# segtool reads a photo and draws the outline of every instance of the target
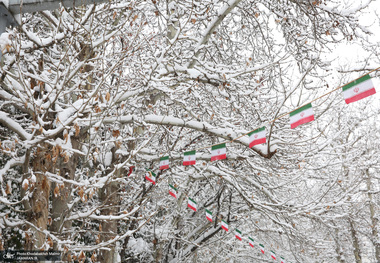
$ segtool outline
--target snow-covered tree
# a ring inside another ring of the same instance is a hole
[[[22,17],[22,26],[3,35],[0,101],[1,167],[0,173],[2,246],[7,249],[56,249],[62,251],[64,260],[112,262],[199,262],[270,261],[270,249],[286,259],[301,262],[353,262],[363,255],[378,259],[378,191],[373,189],[376,184],[376,161],[367,155],[376,156],[377,148],[370,148],[356,128],[361,116],[352,121],[344,111],[346,107],[338,91],[315,100],[335,87],[350,81],[346,70],[338,72],[332,63],[335,45],[358,40],[368,51],[374,46],[364,40],[371,32],[359,23],[358,18],[372,2],[343,4],[332,1],[241,1],[168,1],[111,1],[105,4],[43,12]],[[312,100],[316,121],[296,129],[290,129],[288,113]],[[227,160],[210,162],[210,147],[227,141]],[[247,132],[265,126],[266,143],[250,147]],[[196,165],[182,166],[184,152],[196,150]],[[358,62],[357,71],[373,69],[371,57],[367,57],[364,65]],[[365,237],[377,251],[375,255],[363,251]],[[169,156],[169,169],[159,170],[160,157]],[[355,161],[364,159],[369,165],[355,174]],[[189,197],[198,204],[196,213],[187,208]],[[169,184],[179,191],[175,200],[169,194]],[[236,240],[233,233],[236,228],[242,232],[243,241]],[[155,185],[145,179],[148,169],[156,175],[151,178]],[[213,223],[206,220],[205,209],[212,211]],[[372,230],[360,223],[361,218],[371,221]],[[230,226],[228,233],[220,227],[221,219]],[[253,249],[248,244],[248,236],[257,241]],[[339,83],[335,78],[342,74],[345,79]],[[259,244],[265,246],[265,254],[260,253]],[[365,194],[359,190],[366,186]]]

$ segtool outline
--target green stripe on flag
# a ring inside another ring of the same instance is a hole
[[[160,160],[160,161],[164,160],[168,160],[169,158],[169,156],[163,156],[165,157],[161,157]]]
[[[221,149],[222,148],[226,148],[225,143],[223,143],[218,145],[212,146],[212,150]]]
[[[354,86],[355,86],[361,83],[370,79],[372,78],[368,74],[364,76],[346,85],[342,87],[343,92],[344,91],[353,87]]]
[[[208,214],[212,215],[212,212],[206,209],[205,209]]]
[[[260,132],[265,130],[265,126],[261,128],[259,128],[247,134],[250,136],[253,134]]]
[[[197,204],[198,203],[193,200],[194,199],[189,198],[189,201],[190,199],[193,203]]]
[[[178,190],[173,186],[170,184],[169,185],[170,187],[176,191]]]
[[[190,155],[195,155],[196,153],[196,152],[194,149],[193,151],[189,151],[184,153],[185,156]]]
[[[221,221],[228,225],[228,223],[227,223],[223,220]]]
[[[259,244],[263,249],[264,247],[264,245],[260,244]]]
[[[237,233],[238,232],[240,235],[241,233],[242,232],[237,229],[235,229]]]
[[[253,243],[254,241],[250,236],[249,238]]]
[[[294,110],[294,111],[289,113],[290,116],[293,116],[297,114],[310,108],[312,108],[312,107],[311,103],[308,104],[298,109]]]
[[[149,169],[147,169],[147,172],[151,174],[152,176],[156,177],[156,174]]]

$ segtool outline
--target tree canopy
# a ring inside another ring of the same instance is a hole
[[[371,11],[375,1],[360,2],[281,0],[175,1],[138,1],[113,0],[108,3],[27,14],[22,14],[22,25],[3,34],[0,40],[2,51],[0,102],[0,209],[1,249],[59,250],[64,261],[91,262],[271,262],[270,251],[290,262],[374,262],[380,259],[379,216],[378,96],[373,96],[346,106],[339,87],[370,72],[375,84],[379,62],[377,46],[371,39],[371,31],[358,18],[364,14],[376,15]],[[312,101],[315,121],[292,130],[289,124],[289,113]],[[348,65],[340,66],[334,50],[348,44],[359,45],[364,56]],[[227,159],[210,162],[211,146],[226,142]],[[265,126],[266,143],[250,147],[249,132]],[[196,165],[183,166],[184,152],[196,151]],[[159,169],[160,157],[169,156],[169,169]],[[189,198],[196,202],[197,212],[187,208]],[[155,174],[154,184],[145,178],[148,170]],[[169,195],[170,185],[177,189],[177,198]],[[213,222],[207,221],[205,209],[212,212]],[[236,240],[234,229],[240,230],[243,240]],[[229,227],[228,232],[221,228],[222,219]],[[249,237],[254,241],[254,249],[248,245]],[[259,251],[260,244],[266,249],[264,254]]]

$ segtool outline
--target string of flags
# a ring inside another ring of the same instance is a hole
[[[188,208],[189,208],[195,212],[197,211],[197,202],[192,199],[192,198],[188,197],[188,205],[187,203]],[[176,188],[170,184],[169,185],[169,194],[175,198],[177,198],[178,192]],[[243,236],[241,231],[237,228],[236,227],[234,232],[235,236],[239,241],[243,241]],[[212,213],[211,211],[205,208],[205,215],[207,220],[211,222],[213,222],[213,218]],[[225,220],[221,219],[221,228],[227,232],[229,232],[229,225]],[[253,238],[252,237],[248,237],[248,241],[249,245],[253,248],[255,247],[255,242]],[[262,254],[265,254],[264,244],[259,243],[258,246]],[[277,258],[276,253],[272,250],[270,250],[270,254],[272,259],[277,260]],[[280,257],[281,259],[281,263],[285,263],[285,261],[284,257]],[[172,193],[174,192],[175,194]]]
[[[340,88],[342,88],[344,100],[348,104],[361,100],[376,93],[373,83],[369,74],[379,69],[380,67],[363,76],[347,84],[319,97],[319,98],[312,100],[314,101],[325,96],[330,93]],[[256,145],[267,143],[266,136],[266,129],[264,125],[263,127],[253,130],[230,141],[214,145],[211,146],[211,161],[227,159],[226,152],[227,154],[226,143],[235,141],[236,140],[247,135],[249,136],[249,147],[251,148]],[[269,122],[270,123],[289,114],[290,128],[294,129],[300,125],[315,121],[314,113],[311,102],[310,102],[288,113],[284,114],[276,119]],[[183,153],[183,166],[196,165],[196,150],[188,151]],[[169,155],[160,157],[160,161],[159,170],[169,169]]]
[[[145,178],[154,185],[156,184],[156,174],[152,172],[152,171],[148,169],[146,173]],[[195,212],[197,212],[197,202],[193,199],[189,197],[188,196],[188,200],[187,207]],[[169,185],[169,194],[176,199],[177,199],[178,195],[178,189],[172,185],[170,183]],[[212,214],[213,214],[210,210],[206,209],[205,210],[205,215],[207,220],[211,222],[213,222],[213,218]],[[241,231],[237,228],[235,228],[235,236],[239,241],[243,241],[243,236]],[[221,228],[227,232],[229,232],[229,225],[225,220],[221,219]],[[255,242],[253,238],[249,237],[248,236],[248,241],[249,245],[253,248],[255,247]],[[261,253],[265,254],[264,245],[260,243],[258,247],[260,248]],[[270,250],[271,254],[271,256],[275,261],[277,258],[275,252],[272,250]],[[281,256],[281,263],[285,263],[285,259]]]
[[[361,100],[376,93],[373,83],[369,74],[379,69],[379,67],[363,76],[318,98],[320,98],[342,87],[343,94],[346,104]],[[303,124],[308,123],[314,120],[314,113],[311,102],[309,103],[281,116],[277,119],[289,114],[291,130]],[[256,145],[266,143],[266,138],[265,125],[263,127],[256,129],[230,141],[232,142],[244,136],[249,135],[249,147],[251,148]],[[211,146],[211,161],[223,160],[227,158],[226,142]],[[196,150],[184,152],[183,159],[183,166],[196,165]],[[160,157],[159,170],[163,170],[168,169],[170,164],[169,155]],[[148,169],[144,177],[155,186],[157,176],[152,170]],[[197,212],[197,202],[188,196],[188,207],[195,212]],[[169,184],[169,194],[176,199],[178,195],[178,190],[173,185]],[[205,208],[205,214],[208,221],[213,222],[212,212]],[[236,228],[234,232],[237,239],[241,241],[243,240],[242,232]],[[229,230],[229,224],[225,221],[221,219],[221,228],[228,232]],[[255,247],[255,240],[248,236],[248,242],[251,247]],[[263,254],[265,254],[264,244],[259,243],[258,247]],[[276,253],[272,250],[269,251],[272,259],[277,260]],[[131,166],[129,169],[128,176],[131,174],[135,167]],[[280,256],[281,263],[285,263],[285,259]]]

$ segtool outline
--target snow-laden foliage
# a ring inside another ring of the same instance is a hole
[[[372,97],[347,107],[338,91],[314,101],[318,97],[374,68],[376,56],[355,63],[355,71],[334,68],[332,47],[348,41],[358,41],[366,51],[376,49],[365,37],[371,32],[357,21],[372,3],[342,3],[338,1],[241,1],[159,1],[150,1],[111,1],[105,4],[55,10],[23,15],[21,28],[7,31],[1,38],[2,57],[0,103],[1,144],[0,203],[1,246],[6,249],[54,249],[62,251],[64,261],[121,262],[270,262],[269,250],[291,262],[361,262],[360,258],[374,262],[380,258],[378,175],[378,132],[376,98]],[[316,121],[291,130],[287,113],[313,100]],[[267,143],[250,148],[246,132],[266,126]],[[227,160],[210,162],[210,146],[227,140]],[[183,152],[196,149],[197,164],[193,166],[182,166]],[[159,171],[159,158],[169,155],[171,168]],[[155,185],[144,179],[147,168],[158,174]],[[198,203],[197,213],[186,207],[189,196]],[[169,183],[178,189],[177,200],[169,195]],[[244,240],[234,239],[234,228],[241,230]],[[214,222],[206,221],[205,209],[212,211]],[[229,233],[219,227],[222,219],[230,225]],[[253,249],[248,244],[248,236],[257,242]],[[258,250],[259,243],[265,245],[265,255]]]

